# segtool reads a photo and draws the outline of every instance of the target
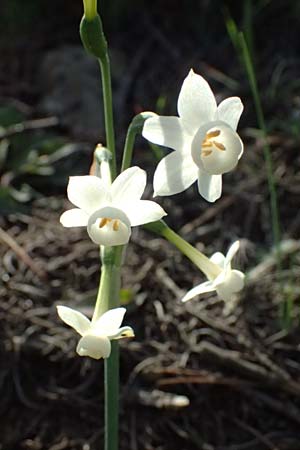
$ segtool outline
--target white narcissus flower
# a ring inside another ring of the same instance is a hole
[[[111,340],[127,337],[134,337],[134,333],[131,327],[126,326],[120,328],[126,309],[121,307],[119,308],[112,309],[104,313],[101,317],[94,321],[91,321],[80,312],[68,307],[62,306],[57,306],[58,315],[66,324],[70,326],[82,336],[78,343],[76,350],[80,356],[88,356],[95,359],[108,358],[111,352]]]
[[[154,195],[172,195],[184,191],[197,180],[199,192],[207,201],[213,202],[221,196],[222,188],[222,174],[231,171],[237,164],[243,152],[243,144],[236,131],[237,125],[243,109],[242,101],[237,97],[231,97],[224,100],[217,106],[216,99],[209,85],[201,76],[196,74],[191,70],[183,83],[179,96],[177,105],[179,117],[156,116],[145,120],[142,134],[148,140],[156,144],[165,146],[175,150],[161,160],[156,169],[154,176]]]
[[[146,185],[146,172],[138,167],[131,167],[120,174],[111,184],[98,177],[90,175],[70,177],[67,191],[70,202],[74,204],[77,208],[64,212],[60,218],[62,225],[66,227],[87,226],[88,233],[93,242],[100,245],[109,246],[122,245],[128,243],[131,233],[131,227],[148,223],[161,219],[166,213],[158,204],[152,201],[144,200],[140,200]]]
[[[231,268],[231,261],[238,250],[240,244],[238,240],[232,244],[227,253],[226,258],[221,252],[214,253],[210,259],[210,263],[206,269],[201,261],[202,266],[201,270],[205,272],[209,281],[204,282],[190,290],[182,299],[183,303],[198,295],[209,292],[216,291],[219,297],[226,302],[230,300],[233,294],[238,292],[244,288],[244,279],[245,275],[240,271]]]

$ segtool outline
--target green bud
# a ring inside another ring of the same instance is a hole
[[[97,13],[91,21],[84,15],[81,21],[80,28],[80,34],[83,45],[87,52],[99,59],[102,60],[106,57],[107,53],[107,42],[104,34],[101,19]]]

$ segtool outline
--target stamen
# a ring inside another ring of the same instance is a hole
[[[202,155],[205,156],[209,156],[212,152],[212,150],[204,150],[203,152],[202,150]]]
[[[217,149],[222,150],[220,151],[224,151],[226,150],[225,146],[221,143],[216,141],[213,141],[213,143]]]
[[[211,138],[219,136],[221,132],[220,130],[216,130],[211,132],[210,132],[206,134],[205,140],[211,139]]]
[[[113,221],[113,229],[114,231],[118,231],[119,229],[119,227],[120,221],[117,219]]]
[[[99,224],[99,228],[103,228],[106,224],[110,222],[112,219],[108,218],[102,218]]]
[[[212,147],[213,144],[211,142],[205,141],[202,143],[202,148]]]

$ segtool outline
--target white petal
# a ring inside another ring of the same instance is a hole
[[[81,209],[88,213],[91,213],[100,208],[105,204],[110,203],[110,197],[106,187],[102,180],[99,177],[86,175],[88,176],[80,176],[70,177],[67,192],[69,200],[76,206]]]
[[[131,167],[122,172],[114,181],[111,187],[111,194],[114,207],[115,206],[122,208],[124,202],[128,202],[138,200],[140,199],[144,191],[146,184],[146,172],[138,167],[134,166],[136,167]]]
[[[227,275],[224,281],[216,286],[217,294],[218,292],[219,297],[225,301],[229,301],[233,294],[238,292],[243,289],[244,285],[244,274],[241,272],[237,270],[230,270]]]
[[[92,241],[98,245],[109,246],[123,245],[128,243],[131,233],[131,224],[126,214],[118,208],[108,206],[96,211],[90,216],[87,227],[87,231]]]
[[[205,199],[210,202],[215,202],[221,196],[222,190],[222,175],[211,175],[203,170],[199,170],[198,179],[198,189],[200,194]]]
[[[160,205],[153,201],[145,200],[141,200],[126,206],[124,210],[129,219],[132,226],[136,226],[159,220],[167,214],[164,210]]]
[[[221,120],[225,122],[235,131],[237,127],[240,117],[243,111],[243,105],[239,97],[231,97],[224,100],[218,105],[215,120]]]
[[[225,256],[220,252],[215,252],[210,258],[211,261],[219,266],[223,269],[225,264]]]
[[[127,309],[120,307],[119,308],[115,308],[107,311],[98,319],[92,324],[92,333],[96,335],[108,336],[113,335],[117,333],[120,327]]]
[[[188,291],[182,299],[182,302],[185,302],[193,298],[198,295],[216,290],[216,288],[212,282],[211,281],[207,281],[205,282],[200,284]]]
[[[176,117],[157,116],[147,119],[144,124],[142,133],[143,137],[153,143],[171,148],[173,149],[180,150],[184,148],[186,140],[191,139],[187,132],[183,127],[183,123],[180,118]]]
[[[184,154],[181,152],[175,151],[162,159],[155,170],[153,185],[154,185],[154,195],[159,195],[163,196],[176,194],[183,191],[189,187],[197,178],[198,169],[196,165],[188,154],[189,153]]]
[[[240,241],[238,240],[232,244],[228,250],[227,255],[226,253],[225,264],[226,265],[231,262],[233,258],[238,251],[240,247]]]
[[[60,223],[65,227],[69,227],[86,226],[88,222],[88,218],[89,218],[88,214],[83,211],[83,210],[76,208],[64,212],[61,216],[60,219]]]
[[[105,336],[97,336],[88,334],[81,338],[79,342],[76,349],[77,353],[81,356],[88,356],[95,359],[106,358],[110,357],[111,349],[111,344],[109,339]]]
[[[117,339],[134,337],[135,336],[134,332],[132,328],[128,326],[124,326],[124,327],[119,328],[115,334],[111,335],[108,336],[110,340]]]
[[[191,70],[183,83],[178,100],[178,110],[179,116],[183,119],[185,126],[189,126],[190,131],[195,131],[206,122],[213,120],[217,107],[215,97],[209,85],[204,78],[196,74]]]
[[[89,319],[81,313],[80,312],[68,307],[62,306],[57,306],[57,311],[59,316],[66,324],[70,326],[75,330],[82,336],[90,329],[91,323]]]

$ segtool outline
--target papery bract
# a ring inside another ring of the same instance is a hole
[[[111,340],[129,337],[134,337],[134,332],[130,326],[120,327],[125,313],[126,311],[124,307],[112,309],[104,313],[101,317],[94,321],[91,321],[80,312],[68,307],[62,306],[57,306],[57,311],[60,318],[68,325],[80,334],[81,338],[78,343],[76,350],[80,356],[88,356],[95,359],[108,358],[111,352]]]
[[[181,192],[186,189],[197,180],[199,192],[206,200],[213,202],[221,196],[222,188],[222,174],[231,171],[237,164],[243,152],[243,144],[236,131],[237,125],[244,106],[238,97],[227,98],[218,105],[209,85],[201,76],[196,74],[191,70],[183,83],[179,96],[177,105],[179,117],[156,116],[145,120],[142,135],[151,142],[171,148],[175,150],[161,160],[156,169],[154,176],[154,195],[171,195]]]

